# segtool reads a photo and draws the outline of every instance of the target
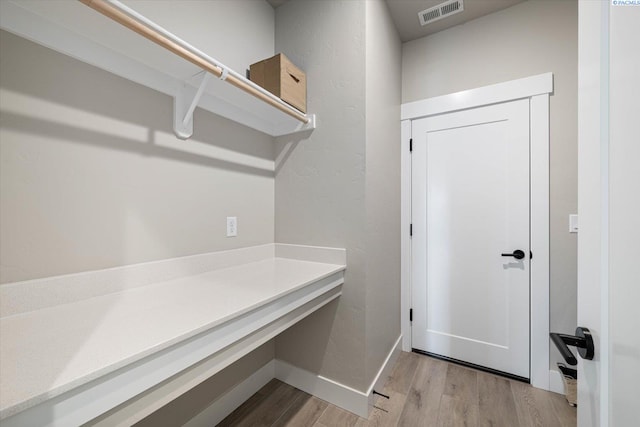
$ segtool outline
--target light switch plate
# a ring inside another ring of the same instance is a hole
[[[578,231],[578,215],[576,214],[570,214],[569,217],[569,232],[572,233],[577,233]]]

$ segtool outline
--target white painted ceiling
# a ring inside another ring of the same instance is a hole
[[[462,12],[424,26],[419,25],[418,12],[439,4],[446,0],[385,0],[388,6],[392,17],[401,39],[404,42],[412,40],[426,36],[500,10],[521,2],[526,0],[464,0],[464,11]],[[267,0],[274,8],[286,2],[288,0]]]

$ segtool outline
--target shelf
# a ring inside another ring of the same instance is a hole
[[[2,289],[3,304],[0,319],[0,374],[0,418],[4,427],[25,425],[62,426],[83,424],[177,375],[187,375],[180,381],[183,388],[173,393],[182,393],[210,377],[308,315],[341,295],[345,266],[345,250],[272,244],[248,248],[4,285]],[[87,287],[101,294],[87,295]],[[158,401],[158,407],[169,402]]]
[[[3,0],[0,4],[0,28],[82,61],[176,98],[184,92],[183,87],[188,86],[186,92],[195,92],[199,84],[198,75],[202,75],[202,69],[156,45],[117,23],[110,20],[78,1],[68,2],[18,2],[14,0]],[[307,124],[224,81],[214,77],[210,78],[197,106],[201,108],[272,136],[279,136],[314,129],[316,125],[315,114],[304,114]],[[270,93],[274,101],[284,105],[292,110],[297,111]],[[241,76],[237,76],[250,86],[257,86]]]

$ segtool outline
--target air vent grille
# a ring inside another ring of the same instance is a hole
[[[423,26],[446,17],[454,14],[462,12],[464,9],[463,0],[450,0],[436,6],[423,10],[418,13],[420,24]]]
[[[425,23],[429,22],[438,18],[441,16],[440,11],[439,9],[436,9],[429,11],[422,14],[422,18]]]

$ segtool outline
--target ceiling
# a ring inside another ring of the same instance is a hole
[[[424,27],[420,25],[418,17],[418,12],[440,4],[446,0],[385,0],[389,8],[389,10],[402,41],[405,42],[426,36],[500,10],[521,2],[525,0],[464,0],[464,11],[459,13],[429,24]],[[288,0],[267,0],[274,8],[279,6]]]

